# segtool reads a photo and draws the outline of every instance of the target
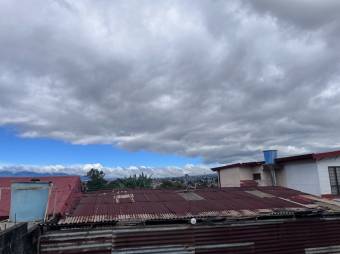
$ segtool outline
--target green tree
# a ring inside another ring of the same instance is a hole
[[[106,185],[106,188],[113,189],[136,188],[141,189],[152,188],[152,180],[151,176],[148,176],[142,172],[142,174],[137,176],[137,175],[130,176],[126,178],[121,179],[117,179],[110,182]]]
[[[121,180],[122,184],[124,187],[125,188],[151,188],[152,186],[152,180],[151,176],[148,176],[142,172],[142,174],[137,176],[138,175],[134,175],[127,178]]]
[[[91,179],[87,182],[87,186],[88,190],[96,190],[104,188],[106,184],[106,180],[104,179],[105,175],[106,174],[102,171],[97,170],[99,169],[92,168],[91,170],[87,172],[87,176]]]
[[[165,189],[184,189],[185,187],[185,186],[182,182],[178,181],[167,180],[163,180],[160,186],[160,188]]]

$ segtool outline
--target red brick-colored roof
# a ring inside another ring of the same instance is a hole
[[[260,162],[252,162],[238,163],[230,164],[218,167],[211,168],[211,170],[216,171],[224,169],[234,168],[236,167],[241,168],[254,167],[263,165],[265,163],[262,161],[258,161]]]
[[[235,217],[256,216],[274,213],[276,211],[310,210],[305,205],[313,204],[313,200],[308,198],[308,195],[298,191],[281,187],[236,187],[234,188],[222,188],[200,189],[187,191],[171,190],[119,190],[105,191],[90,193],[84,193],[75,209],[67,216],[58,223],[63,224],[96,223],[102,223],[118,221],[138,221],[161,220],[174,220],[185,219],[193,217],[197,218],[210,217]]]
[[[11,183],[20,182],[29,182],[33,179],[38,179],[42,182],[50,182],[54,185],[49,199],[49,203],[48,214],[52,215],[53,213],[62,215],[69,211],[79,198],[81,193],[81,184],[79,176],[54,176],[50,177],[0,177],[0,218],[8,217],[9,216],[11,193],[10,189]]]
[[[338,151],[325,152],[321,153],[317,153],[313,154],[313,156],[315,160],[319,160],[327,158],[331,158],[340,156],[340,150],[336,150]]]

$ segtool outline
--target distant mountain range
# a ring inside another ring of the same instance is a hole
[[[50,173],[46,172],[42,173],[31,171],[14,171],[16,172],[6,170],[4,171],[0,171],[0,177],[34,177],[55,176],[65,176],[72,175],[74,174],[60,173]],[[206,174],[202,175],[190,175],[174,177],[156,178],[153,179],[158,179],[179,180],[179,179],[196,180],[206,178],[215,178],[218,176],[215,174]],[[87,181],[90,179],[86,176],[79,176],[81,177],[81,181]],[[116,179],[118,178],[106,178],[106,180],[111,181]]]
[[[0,171],[0,178],[3,177],[34,177],[59,176],[67,176],[71,174],[63,173],[42,173],[31,171],[19,171],[15,172],[7,171]],[[89,180],[87,176],[80,176],[82,182],[83,181],[87,181]]]
[[[65,173],[42,173],[30,171],[20,171],[16,172],[6,171],[0,171],[0,177],[34,177],[51,176],[65,176],[69,175]]]

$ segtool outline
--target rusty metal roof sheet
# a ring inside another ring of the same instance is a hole
[[[244,253],[265,254],[279,253],[286,254],[339,253],[340,249],[340,217],[325,218],[313,217],[314,218],[278,219],[266,221],[254,220],[245,222],[241,221],[236,221],[228,223],[199,224],[193,225],[188,224],[184,225],[172,224],[174,225],[133,226],[97,228],[76,228],[51,231],[41,237],[40,248],[42,254],[50,254],[65,253],[69,254],[84,253],[115,253],[119,254],[156,253],[174,253],[227,254],[240,254]]]
[[[74,211],[69,215],[59,221],[59,224],[95,223],[116,221],[120,222],[125,221],[171,220],[178,219],[185,219],[193,217],[201,218],[210,217],[231,217],[235,218],[252,217],[275,214],[317,210],[320,209],[327,210],[334,209],[334,205],[325,203],[323,207],[319,204],[323,203],[313,197],[301,192],[281,187],[239,187],[237,188],[205,189],[193,190],[187,192],[171,190],[117,190],[102,192],[88,193],[84,193]]]
[[[81,184],[79,176],[54,176],[50,177],[0,177],[0,217],[8,217],[9,215],[11,193],[10,189],[11,183],[20,182],[29,182],[33,179],[38,180],[38,179],[42,182],[52,182],[53,185],[51,194],[49,198],[49,204],[48,213],[53,215],[53,213],[62,215],[70,210],[74,206],[81,195]]]

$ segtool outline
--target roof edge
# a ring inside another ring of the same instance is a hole
[[[253,167],[260,166],[264,164],[264,161],[255,161],[251,162],[239,163],[230,164],[218,167],[211,168],[212,171],[217,171],[219,170],[233,168],[238,167],[242,168],[247,167]]]
[[[325,152],[319,153],[313,153],[283,157],[275,159],[275,162],[279,164],[282,163],[297,161],[306,160],[314,160],[316,161],[328,158],[339,157],[340,157],[340,150],[336,150],[336,151]],[[220,170],[233,168],[238,167],[254,167],[259,166],[264,164],[264,161],[252,161],[254,162],[237,163],[229,164],[222,166],[211,168],[212,171],[216,171]]]

